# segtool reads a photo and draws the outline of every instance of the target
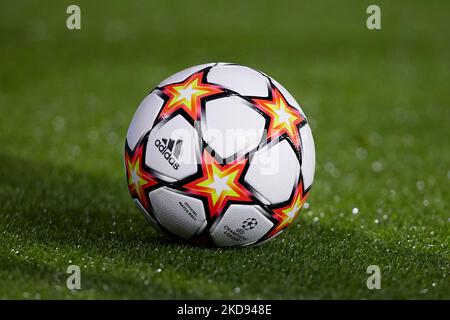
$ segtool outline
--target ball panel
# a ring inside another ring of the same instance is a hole
[[[139,201],[138,199],[133,199],[133,201],[138,209],[151,224],[156,230],[161,231],[161,229],[158,225],[156,221],[147,211],[142,205]]]
[[[249,106],[249,102],[237,96],[230,96],[206,102],[205,115],[203,119],[203,135],[204,139],[213,150],[223,159],[228,158],[233,155],[247,152],[257,147],[263,135],[264,131],[265,119],[256,111]]]
[[[315,149],[314,142],[310,126],[307,124],[300,129],[300,134],[302,145],[301,151],[302,159],[301,171],[303,176],[304,188],[307,189],[312,185],[314,179],[315,167]]]
[[[268,89],[269,83],[267,78],[257,71],[248,67],[237,65],[220,65],[212,68],[208,73],[207,78],[208,82],[220,85],[226,88],[245,96],[249,96],[268,97]]]
[[[258,206],[242,205],[231,205],[220,220],[213,225],[210,231],[211,238],[216,245],[221,246],[239,246],[252,244],[261,238],[272,228],[273,224],[261,211],[263,210]]]
[[[129,147],[132,151],[134,149],[137,143],[143,135],[151,129],[154,123],[156,118],[164,103],[163,99],[159,97],[155,91],[153,91],[141,102],[137,110],[134,115],[128,130],[126,139]]]
[[[159,174],[158,177],[166,181],[181,180],[197,172],[198,156],[199,151],[198,138],[197,132],[187,120],[181,114],[159,124],[151,131],[146,150],[145,161],[146,165]]]
[[[300,164],[293,149],[286,139],[269,145],[256,152],[251,160],[249,168],[244,180],[257,192],[268,201],[272,204],[280,203],[288,200],[292,193],[300,172]]]
[[[163,81],[157,86],[160,87],[170,84],[180,82],[184,80],[193,74],[203,69],[214,65],[216,63],[207,63],[209,64],[204,64],[191,67],[181,71],[169,77]]]
[[[207,223],[204,208],[201,200],[185,195],[175,190],[166,187],[162,187],[149,193],[150,203],[156,218],[163,227],[174,234],[184,239],[188,239],[202,231],[205,227]]]

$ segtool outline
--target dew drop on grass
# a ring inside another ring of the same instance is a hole
[[[237,294],[239,294],[241,290],[239,287],[235,287],[237,288],[234,288],[234,292]]]
[[[77,145],[76,145],[72,147],[70,151],[72,157],[77,157],[79,156],[81,152],[81,148]]]
[[[95,130],[90,130],[88,133],[88,140],[92,142],[96,141],[97,140],[99,135],[97,131]]]
[[[117,140],[117,136],[115,132],[112,131],[108,133],[107,138],[109,144],[111,145],[115,144]]]
[[[424,207],[428,207],[429,205],[429,201],[426,199],[423,200],[423,205]]]
[[[303,207],[305,209],[309,209],[310,208],[310,204],[307,202],[306,201]]]
[[[65,119],[63,117],[59,116],[57,116],[53,121],[53,126],[54,130],[58,132],[63,130],[65,126]]]
[[[331,173],[332,173],[335,168],[334,164],[331,162],[327,162],[324,167],[326,172]]]
[[[163,270],[160,268],[159,268],[155,271],[158,273],[159,273]]]
[[[377,219],[375,219],[374,222],[375,224],[379,224],[380,221]]]
[[[377,173],[382,171],[383,167],[382,163],[378,161],[376,161],[372,163],[371,167],[374,172]]]
[[[367,153],[366,149],[360,147],[355,150],[355,154],[357,158],[357,159],[362,160],[366,158],[367,157]]]
[[[357,215],[359,213],[359,209],[356,207],[352,209],[352,213],[355,215]]]
[[[416,184],[417,190],[422,191],[424,190],[425,185],[423,181],[422,180],[418,180]]]

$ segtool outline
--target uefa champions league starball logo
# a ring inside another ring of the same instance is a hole
[[[254,218],[247,218],[247,219],[243,221],[242,226],[241,224],[242,229],[246,230],[250,230],[255,228],[256,227],[258,223],[256,219]]]

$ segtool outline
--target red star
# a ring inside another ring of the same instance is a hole
[[[189,183],[184,186],[191,193],[207,197],[210,211],[211,218],[219,215],[229,200],[230,201],[234,201],[247,202],[251,201],[250,196],[250,192],[238,181],[242,173],[246,163],[246,159],[232,162],[232,163],[222,166],[205,150],[202,161],[202,165],[203,177]]]
[[[270,117],[270,120],[268,132],[268,138],[276,138],[286,133],[287,133],[296,147],[300,150],[300,139],[298,125],[306,120],[297,109],[289,105],[282,94],[276,87],[272,87],[272,99],[253,99],[255,106],[265,114]]]
[[[200,117],[201,100],[202,98],[216,94],[222,93],[223,91],[219,86],[205,83],[202,82],[203,73],[203,72],[196,73],[187,78],[184,82],[166,85],[162,89],[163,93],[167,95],[169,99],[165,104],[161,112],[160,117],[163,118],[168,116],[180,108],[186,111],[193,120],[198,120]]]
[[[149,204],[145,190],[157,184],[157,182],[152,175],[145,171],[142,165],[143,159],[143,144],[139,144],[136,148],[131,157],[127,151],[125,153],[125,163],[127,175],[128,187],[131,194],[134,198],[138,198],[142,205],[146,208],[148,208]]]
[[[303,186],[301,181],[297,187],[294,195],[291,202],[286,206],[273,210],[274,214],[273,216],[278,222],[277,226],[266,236],[269,237],[276,234],[289,225],[294,221],[307,199],[309,193],[305,194],[303,192]]]

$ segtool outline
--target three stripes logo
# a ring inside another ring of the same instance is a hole
[[[179,167],[179,165],[178,160],[181,154],[182,140],[164,139],[160,139],[162,140],[157,139],[155,142],[155,145],[159,151],[163,156],[176,171]]]

